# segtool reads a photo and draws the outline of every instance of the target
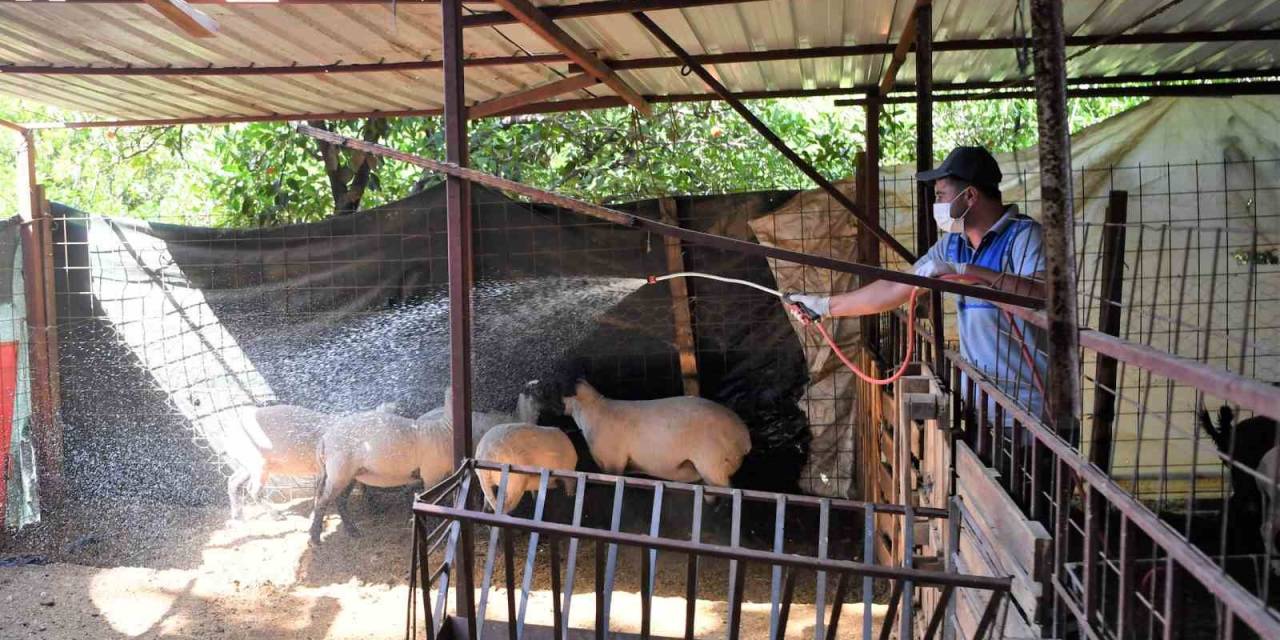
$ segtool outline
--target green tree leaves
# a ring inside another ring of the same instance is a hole
[[[39,171],[51,197],[94,213],[199,224],[234,226],[270,226],[316,220],[393,201],[438,183],[440,178],[411,166],[321,144],[293,132],[285,122],[221,126],[104,130],[53,130],[40,133]],[[479,169],[591,201],[625,201],[675,194],[703,194],[812,187],[808,180],[729,108],[721,103],[656,104],[654,117],[644,118],[628,109],[489,118],[470,123],[471,164]],[[861,108],[836,108],[830,98],[755,101],[747,104],[769,127],[829,179],[849,178],[864,140],[864,116]],[[934,117],[936,161],[957,144],[980,144],[998,152],[1033,146],[1036,140],[1035,106],[1029,99],[937,104]],[[323,122],[325,128],[431,158],[444,158],[443,126],[439,118],[371,119]],[[890,104],[881,120],[882,164],[914,162],[915,106]],[[1071,101],[1073,131],[1140,103],[1138,99],[1075,99]],[[0,97],[0,118],[23,121],[75,119],[75,115]],[[0,212],[16,211],[14,188],[0,187]],[[13,162],[0,162],[0,184],[12,185]],[[12,158],[12,136],[0,136],[0,154]]]

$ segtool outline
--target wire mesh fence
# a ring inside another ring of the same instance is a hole
[[[1042,413],[995,371],[976,369],[956,346],[955,307],[948,304],[947,335],[955,363],[966,363],[953,373],[961,430],[1029,516],[1039,519],[1054,537],[1055,553],[1046,581],[1047,629],[1056,634],[1089,632],[1100,637],[1266,637],[1278,611],[1275,584],[1276,416],[1256,414],[1238,393],[1243,386],[1278,382],[1275,296],[1280,292],[1275,256],[1280,209],[1280,164],[1273,160],[1230,158],[1215,162],[1089,169],[1075,172],[1075,243],[1080,325],[1118,338],[1129,358],[1106,355],[1098,338],[1080,351],[1082,390],[1079,428],[1046,432]],[[901,239],[914,238],[916,190],[908,176],[891,176],[882,184],[884,220]],[[1038,211],[1033,176],[1024,174],[1003,195],[1033,216]],[[999,338],[1008,354],[1023,346],[1044,358],[1044,342],[1034,331],[1024,337],[1002,327]],[[902,354],[900,316],[881,318],[887,355]],[[1180,374],[1183,362],[1204,366],[1193,379]],[[1086,474],[1085,462],[1092,461],[1104,475]]]
[[[61,342],[63,412],[72,480],[89,495],[129,495],[204,502],[221,500],[225,478],[263,466],[256,408],[283,402],[330,416],[389,409],[414,419],[440,407],[448,376],[447,258],[442,190],[431,190],[398,204],[319,223],[270,229],[215,229],[184,225],[181,219],[148,223],[98,216],[55,205],[58,328]],[[704,395],[734,409],[752,429],[755,450],[735,480],[747,486],[795,490],[807,450],[809,432],[798,402],[805,380],[804,361],[785,313],[775,299],[744,288],[689,282],[687,300],[677,300],[666,285],[645,286],[644,275],[673,271],[665,239],[476,188],[474,350],[477,410],[512,412],[517,395],[529,380],[551,381],[546,419],[571,427],[556,406],[574,378],[582,375],[609,397],[639,399],[681,395],[691,374]],[[749,222],[769,211],[788,194],[765,193],[638,203],[624,207],[645,216],[673,215],[684,227],[749,235]],[[772,277],[766,260],[703,247],[676,247],[685,267],[769,283]],[[678,345],[676,306],[684,304],[693,342]],[[308,483],[281,477],[267,487],[285,490]],[[847,488],[851,450],[847,446],[840,473]]]

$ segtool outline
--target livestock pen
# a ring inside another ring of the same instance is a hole
[[[211,614],[258,635],[360,635],[361,624],[385,627],[393,594],[396,634],[431,637],[664,635],[750,637],[1280,637],[1270,565],[1277,555],[1259,499],[1277,487],[1228,436],[1220,448],[1203,433],[1224,434],[1219,404],[1264,421],[1280,414],[1273,348],[1275,173],[1273,128],[1244,129],[1175,164],[1127,166],[1108,150],[1074,161],[1066,118],[1068,96],[1254,96],[1276,94],[1274,3],[1013,3],[805,0],[603,0],[554,4],[294,0],[266,3],[128,1],[0,4],[5,55],[0,90],[102,116],[87,122],[19,125],[22,255],[13,261],[11,328],[19,328],[12,424],[24,523],[50,504],[87,521],[100,516],[104,497],[133,493],[162,501],[213,501],[242,453],[254,454],[252,408],[285,400],[340,413],[398,400],[410,414],[432,408],[450,381],[456,473],[415,498],[412,529],[388,529],[387,582],[408,580],[407,590],[362,595],[388,601],[379,611],[325,607],[334,586],[361,572],[332,564],[386,551],[330,537],[283,572],[312,591],[279,600],[318,611],[305,623],[212,612],[200,577],[163,589],[161,612],[128,633],[209,635],[194,618]],[[435,161],[302,125],[297,135],[447,176],[443,186],[377,210],[286,229],[218,230],[99,217],[47,202],[35,173],[36,134],[43,129],[372,117],[444,116],[447,157]],[[606,207],[585,203],[468,168],[467,119],[622,106],[647,115],[656,102],[721,99],[749,121],[773,147],[819,185],[820,191],[674,198]],[[607,394],[638,399],[692,392],[732,406],[753,430],[753,452],[729,489],[472,461],[472,408],[507,409],[524,382],[584,373]],[[1046,300],[900,272],[935,240],[929,191],[879,161],[882,105],[915,102],[918,171],[934,165],[933,101],[1036,97],[1039,153],[1005,156],[1007,194],[1045,225]],[[824,294],[881,278],[927,288],[934,295],[912,327],[904,313],[830,323],[833,341],[874,376],[888,374],[912,351],[907,374],[890,386],[869,386],[843,371],[832,352],[767,296],[715,282],[644,286],[644,276],[688,269]],[[865,152],[853,182],[832,183],[752,115],[745,98],[851,96],[867,111]],[[1006,348],[1044,349],[1046,412],[1033,412],[956,352],[944,292],[1003,306],[1047,340],[1003,336]],[[474,484],[476,468],[578,482],[568,499],[547,492],[510,515],[488,513]],[[218,529],[164,569],[231,563],[227,584],[264,539],[293,533]],[[1249,119],[1192,107],[1180,130]],[[95,603],[112,603],[109,587],[90,577],[83,586]],[[83,535],[67,547],[102,544]],[[1261,152],[1240,142],[1258,134]]]

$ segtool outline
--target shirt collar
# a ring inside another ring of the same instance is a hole
[[[1011,204],[1005,207],[1003,215],[992,225],[984,235],[984,237],[1000,233],[1020,215],[1017,204]]]

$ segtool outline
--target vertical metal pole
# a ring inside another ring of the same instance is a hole
[[[917,142],[916,149],[917,171],[923,172],[932,168],[933,155],[932,38],[932,8],[930,3],[918,3],[915,14],[916,26],[915,64]],[[931,185],[917,182],[916,254],[923,255],[936,239],[936,231],[932,222],[931,207],[933,194]]]
[[[450,175],[446,180],[450,345],[451,349],[450,368],[452,387],[452,415],[455,465],[470,456],[473,450],[471,423],[471,348],[472,231],[469,182]],[[445,104],[444,109],[446,156],[448,162],[461,166],[468,165],[467,134],[461,18],[462,0],[441,0]],[[476,623],[473,606],[473,580],[474,544],[471,524],[463,521],[460,533],[460,569],[457,573],[456,604],[457,615],[468,619],[468,637],[475,639]]]
[[[1127,220],[1127,191],[1111,191],[1105,217],[1105,223],[1101,236],[1101,290],[1099,304],[1099,331],[1114,336],[1119,336],[1121,321],[1121,307],[1123,280],[1123,259],[1125,251],[1125,224]],[[1092,433],[1090,443],[1090,461],[1105,471],[1110,471],[1117,384],[1117,360],[1098,353],[1096,365]]]
[[[916,22],[915,71],[916,82],[917,140],[917,171],[925,171],[933,168],[933,145],[932,4],[927,3],[917,3],[915,16]],[[932,220],[933,188],[929,183],[917,183],[918,194],[917,199],[916,250],[917,256],[923,256],[937,239],[937,230]],[[949,373],[945,365],[945,332],[943,328],[943,300],[940,292],[934,290],[931,294],[930,319],[932,330],[932,366],[934,375],[945,384]]]
[[[48,277],[47,261],[52,259],[51,251],[46,250],[51,236],[51,227],[43,189],[38,183],[36,168],[36,140],[34,132],[26,129],[19,131],[16,180],[19,214],[24,224],[20,228],[23,263],[23,275],[30,349],[33,421],[32,433],[37,450],[41,502],[47,506],[58,502],[62,495],[62,434],[56,416],[57,398],[54,391],[52,370],[56,365],[56,353],[51,348],[52,279]]]
[[[1070,148],[1066,88],[1066,70],[1062,0],[1031,0],[1032,37],[1035,65],[1035,82],[1039,128],[1039,153],[1042,176],[1041,185],[1043,240],[1046,268],[1049,367],[1045,401],[1055,431],[1071,442],[1078,427],[1077,409],[1081,399],[1074,245]]]
[[[869,219],[880,220],[880,176],[879,172],[880,150],[879,124],[882,104],[874,97],[869,99],[865,107],[865,148],[860,166],[861,171],[858,192],[861,205],[865,214]],[[878,239],[872,234],[859,230],[857,241],[859,261],[864,264],[880,266],[880,248]],[[861,328],[863,343],[873,350],[879,347],[879,318],[872,316],[863,317]],[[863,287],[870,282],[864,281],[860,283]]]

